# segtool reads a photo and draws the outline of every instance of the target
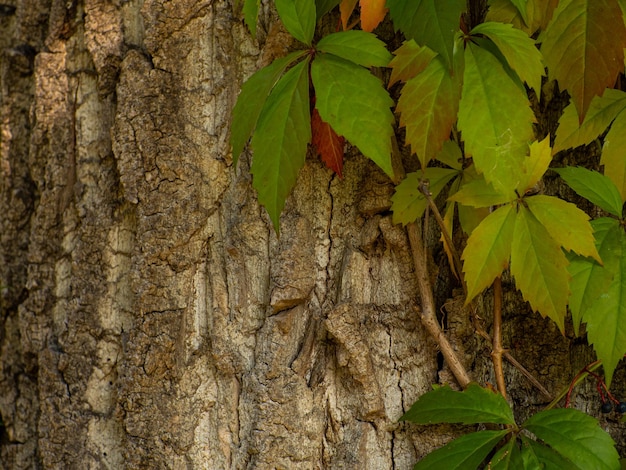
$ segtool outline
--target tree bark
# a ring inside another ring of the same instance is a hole
[[[0,178],[1,244],[0,413],[4,427],[0,439],[0,460],[6,468],[312,468],[405,469],[459,432],[454,426],[418,427],[397,420],[431,384],[453,380],[439,364],[436,344],[424,330],[414,309],[419,301],[408,239],[402,227],[392,225],[389,209],[393,185],[374,165],[352,150],[346,157],[343,181],[310,157],[287,204],[278,239],[252,188],[248,155],[234,169],[228,143],[230,113],[244,78],[288,49],[289,39],[263,1],[257,41],[252,39],[228,0],[64,1],[26,0],[0,8]],[[593,358],[587,347],[561,336],[552,323],[531,313],[515,294],[504,300],[504,345],[553,392],[568,384],[574,373]],[[440,307],[446,303],[446,329],[475,381],[493,383],[488,344],[475,335],[468,313],[453,293],[442,266],[435,295]],[[521,418],[546,402],[514,369],[504,364],[510,398]],[[594,415],[599,407],[592,382],[574,403]],[[604,417],[603,424],[626,449],[619,425]],[[623,368],[614,377],[614,389],[626,397]],[[490,302],[487,294],[478,314],[485,318]]]

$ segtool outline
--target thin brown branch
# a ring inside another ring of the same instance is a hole
[[[503,368],[502,357],[505,351],[502,346],[502,337],[501,333],[502,325],[502,285],[500,276],[497,276],[493,283],[494,298],[493,317],[493,333],[492,350],[491,354],[497,386],[502,396],[506,398],[507,395]]]
[[[452,255],[454,267],[458,275],[465,295],[467,296],[467,290],[463,277],[464,279],[460,258],[455,246],[452,241],[450,235],[446,229],[443,219],[433,199],[426,180],[422,180],[420,184],[419,189],[428,201],[429,207],[432,211],[435,218],[441,230],[445,241]]]
[[[420,316],[422,323],[430,334],[437,342],[447,364],[461,387],[465,389],[471,381],[470,377],[461,362],[456,352],[441,329],[436,317],[436,309],[432,291],[432,287],[428,274],[426,252],[424,251],[422,242],[418,228],[414,222],[407,226],[407,231],[409,238],[416,274],[421,301],[421,309]]]
[[[512,365],[522,373],[537,390],[550,400],[553,398],[549,391],[518,361],[506,350],[503,353],[504,358]],[[476,333],[492,344],[492,338],[482,327],[479,322],[479,318],[475,315],[473,315],[473,322]]]

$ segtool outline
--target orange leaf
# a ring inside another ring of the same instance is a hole
[[[340,4],[340,12],[343,29],[346,30],[348,26],[348,21],[356,5],[357,0],[342,0]]]
[[[318,112],[317,108],[313,108],[311,120],[312,138],[312,143],[327,167],[337,173],[340,178],[342,178],[344,138],[337,135],[330,125],[322,120]]]
[[[386,14],[387,10],[385,7],[386,0],[360,0],[360,5],[361,11],[360,15],[361,21],[361,28],[365,31],[369,32],[373,31],[384,18]]]

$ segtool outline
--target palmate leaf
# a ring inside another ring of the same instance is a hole
[[[613,279],[606,291],[601,294],[583,314],[583,320],[587,325],[588,342],[592,343],[598,359],[602,360],[606,384],[610,386],[614,370],[626,352],[626,234],[620,229],[619,238],[621,252],[611,253],[618,261]]]
[[[587,214],[574,205],[556,197],[542,195],[538,195],[524,199],[531,212],[551,236],[555,240],[565,249],[585,257],[589,257],[601,262],[600,256],[596,250],[592,227]]]
[[[534,310],[539,312],[544,316],[549,316],[563,332],[567,300],[569,296],[569,275],[566,269],[568,262],[558,243],[550,235],[546,229],[524,205],[520,204],[515,222],[514,235],[511,247],[511,273],[514,277],[518,288]]]
[[[534,414],[523,424],[523,428],[528,430],[571,462],[571,466],[562,468],[574,468],[584,470],[620,470],[619,455],[615,449],[613,440],[598,424],[596,420],[590,416],[577,410],[571,409],[551,409]]]
[[[328,52],[342,58],[367,67],[374,66],[386,67],[392,59],[392,55],[387,50],[384,42],[377,38],[374,34],[358,30],[350,30],[331,34],[324,37],[317,43],[316,50],[322,52]]]
[[[312,113],[311,119],[312,145],[316,149],[325,165],[334,172],[341,178],[343,177],[342,173],[343,165],[344,149],[345,139],[337,135],[330,125],[322,120],[316,107]]]
[[[346,30],[348,29],[348,22],[352,13],[356,6],[358,0],[342,0],[340,4],[340,15],[342,23],[343,29]]]
[[[399,81],[407,82],[407,81],[423,71],[437,54],[426,46],[420,46],[412,39],[404,42],[403,45],[394,52],[394,57],[389,64],[392,69],[389,85],[390,86]]]
[[[453,51],[455,32],[459,30],[460,18],[466,7],[466,0],[449,0],[445,2],[438,0],[388,0],[387,5],[395,28],[403,32],[408,39],[414,39],[418,45],[426,46],[441,55],[442,59],[448,68],[452,69],[453,57]]]
[[[593,97],[602,94],[605,88],[613,86],[618,74],[624,67],[624,47],[626,47],[626,31],[621,10],[616,0],[560,0],[552,20],[539,40],[542,44],[541,48],[550,76],[558,81],[561,87],[569,92],[579,114],[579,122],[583,121]]]
[[[311,45],[315,28],[316,20],[316,5],[314,1],[310,0],[275,0],[276,9],[287,31],[295,38],[304,44]]]
[[[573,464],[560,454],[550,448],[523,435],[520,435],[522,440],[521,457],[524,465],[516,468],[530,469],[561,470],[570,468],[574,468]]]
[[[375,77],[367,70],[351,62],[327,53],[318,53],[311,65],[311,76],[316,96],[316,106],[322,119],[331,125],[334,130],[360,149],[362,153],[373,161],[393,179],[393,172],[391,164],[391,137],[393,132],[392,123],[394,119],[391,109],[393,101],[383,87],[381,81]]]
[[[609,287],[614,277],[614,273],[617,272],[622,250],[621,245],[621,229],[619,221],[615,219],[605,217],[593,220],[591,224],[594,230],[595,243],[599,254],[605,265],[603,265],[583,257],[577,256],[571,256],[570,263],[568,269],[572,278],[570,283],[571,293],[569,301],[569,307],[572,314],[572,319],[575,332],[577,336],[580,324],[585,313],[593,304]]]
[[[236,168],[238,159],[243,150],[246,143],[253,133],[266,100],[271,90],[288,65],[306,53],[306,51],[296,51],[282,58],[277,59],[269,65],[253,74],[243,85],[239,96],[233,110],[230,142],[232,146],[233,164]]]
[[[557,130],[553,152],[554,153],[570,148],[575,148],[582,145],[587,145],[600,136],[608,127],[611,123],[626,107],[626,93],[620,90],[606,89],[602,96],[595,96],[592,100],[588,111],[581,125],[579,122],[578,115],[574,103],[570,103],[565,109],[559,120],[559,126]]]
[[[520,169],[528,151],[528,145],[534,134],[532,125],[534,118],[526,94],[511,80],[501,64],[492,54],[470,43],[465,51],[465,66],[463,90],[459,108],[458,123],[464,139],[466,153],[472,155],[477,168],[496,189],[504,194],[512,194],[520,180]]]
[[[462,255],[464,263],[463,269],[467,286],[467,294],[466,303],[468,303],[485,288],[492,284],[493,280],[508,266],[515,227],[516,214],[511,204],[499,208],[488,216],[472,231]]]
[[[400,419],[420,424],[451,423],[473,424],[478,423],[515,424],[512,411],[506,400],[500,394],[484,388],[475,383],[471,383],[464,391],[454,391],[448,385],[439,387],[421,396],[406,413]]]
[[[622,200],[626,200],[626,112],[620,112],[612,124],[610,129],[605,138],[604,141],[600,163],[604,165],[604,174],[614,183],[618,190]],[[622,94],[626,97],[626,93]]]
[[[423,71],[412,78],[404,85],[396,110],[400,113],[400,125],[406,127],[406,142],[411,145],[412,151],[417,154],[422,167],[425,168],[430,160],[435,157],[441,149],[444,142],[449,139],[451,130],[457,116],[460,94],[458,79],[451,76],[443,63],[439,58],[434,58]]]
[[[473,28],[470,34],[481,34],[486,36],[493,41],[505,58],[510,66],[521,79],[537,92],[540,92],[541,86],[541,78],[544,74],[544,69],[543,60],[541,54],[535,45],[535,41],[522,31],[513,27],[514,25],[495,22],[486,22],[480,24]],[[525,8],[525,0],[523,3]]]
[[[449,181],[459,173],[457,170],[433,167],[429,167],[423,172],[415,172],[407,174],[405,178],[400,184],[396,186],[395,192],[391,199],[392,203],[393,220],[394,224],[401,223],[405,225],[415,221],[422,216],[429,203],[419,188],[421,178],[429,179],[429,189],[434,199],[437,196]]]
[[[564,167],[566,168],[554,169],[576,193],[613,215],[621,217],[623,203],[619,192],[611,180],[607,177],[597,172],[580,167]]]
[[[253,178],[253,186],[257,190],[259,202],[265,207],[273,223],[275,230],[279,232],[279,218],[287,197],[294,185],[299,171],[304,164],[308,144],[311,139],[311,132],[309,102],[309,86],[308,61],[302,61],[289,70],[277,83],[267,100],[261,114],[252,142],[254,153],[251,171]]]
[[[500,431],[480,431],[464,435],[452,441],[443,447],[429,454],[414,466],[414,470],[462,470],[478,468],[480,464],[487,456],[501,439],[508,434],[509,430],[502,430]]]

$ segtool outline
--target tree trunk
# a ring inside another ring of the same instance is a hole
[[[459,431],[454,427],[420,427],[397,422],[410,405],[434,383],[453,380],[439,364],[436,343],[424,332],[414,308],[419,304],[407,236],[388,214],[393,185],[374,165],[353,151],[346,158],[343,181],[310,157],[286,206],[278,239],[251,186],[248,156],[234,169],[228,143],[230,113],[244,78],[285,51],[290,41],[263,2],[257,41],[253,40],[227,0],[83,0],[21,0],[15,8],[0,4],[0,179],[1,243],[0,413],[4,428],[0,440],[0,460],[6,468],[306,468],[405,469]],[[510,297],[506,311],[505,345],[554,393],[592,358],[588,348],[561,336],[552,323],[528,312],[517,296]],[[439,305],[447,304],[447,324],[453,340],[478,383],[493,382],[488,344],[476,336],[441,267],[437,284]],[[512,368],[507,368],[511,398],[522,417],[547,401]],[[599,402],[591,382],[575,405],[595,414]],[[626,398],[624,369],[616,371],[614,391]],[[604,418],[603,425],[621,439],[620,453],[626,449],[618,425]],[[488,295],[480,315],[488,316]]]

